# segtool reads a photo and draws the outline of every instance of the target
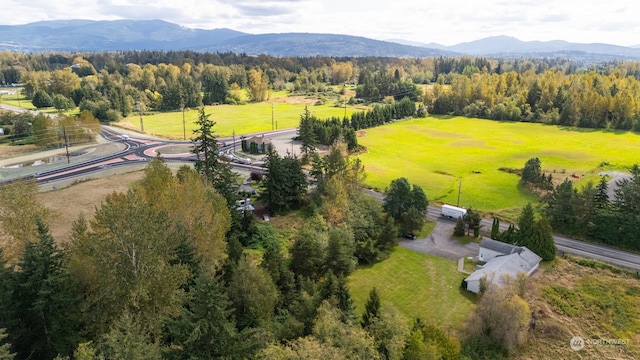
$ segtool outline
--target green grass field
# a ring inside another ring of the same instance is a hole
[[[608,169],[624,169],[639,161],[640,136],[630,133],[583,129],[571,129],[539,124],[505,122],[457,117],[430,117],[422,119],[413,119],[366,130],[366,135],[358,139],[359,143],[367,147],[368,152],[359,156],[366,169],[368,185],[382,190],[395,178],[404,177],[423,187],[430,201],[457,204],[458,188],[461,181],[460,205],[512,217],[528,202],[538,202],[538,197],[519,185],[519,176],[497,170],[502,167],[521,169],[529,158],[540,157],[544,171],[552,172],[555,179],[562,180],[574,173],[585,176],[575,184],[580,188],[589,180],[599,181],[598,171]],[[603,161],[610,164],[604,168],[598,168]]]
[[[389,258],[372,266],[362,267],[349,276],[348,283],[356,308],[356,313],[361,316],[370,290],[375,286],[379,292],[382,302],[388,302],[392,304],[411,322],[418,316],[424,320],[452,330],[458,331],[463,328],[464,322],[474,307],[475,295],[462,290],[460,286],[461,282],[467,275],[457,272],[457,262],[429,255],[419,253],[397,246]]]
[[[311,103],[288,103],[280,101],[273,101],[273,128],[272,124],[272,102],[251,103],[244,105],[229,105],[207,106],[204,111],[217,123],[214,127],[215,133],[222,137],[230,137],[235,130],[236,136],[275,129],[296,128],[306,105],[313,116],[323,119],[335,116],[342,118],[345,113],[344,107],[335,107],[332,100],[323,105],[314,105],[312,99]],[[183,123],[182,112],[169,112],[150,115],[143,115],[144,131],[148,133],[172,139],[183,139]],[[198,115],[198,109],[185,111],[186,134],[187,140],[191,137]],[[140,129],[140,120],[138,115],[132,115],[120,122],[124,124],[129,123],[136,129]],[[349,106],[346,111],[349,117],[353,112],[363,110]]]

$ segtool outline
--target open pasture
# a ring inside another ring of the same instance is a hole
[[[460,206],[499,213],[512,219],[527,202],[537,202],[538,197],[520,185],[518,176],[497,169],[501,168],[522,168],[528,159],[537,157],[541,159],[543,171],[552,173],[554,179],[561,180],[575,174],[581,177],[576,184],[580,188],[588,179],[598,181],[597,172],[604,169],[626,169],[639,161],[640,137],[634,133],[597,130],[565,128],[540,124],[512,122],[505,122],[457,117],[431,117],[402,121],[376,128],[367,129],[366,134],[358,139],[359,143],[367,147],[368,152],[359,156],[365,167],[368,185],[383,190],[394,178],[405,177],[411,182],[422,186],[430,201],[456,204],[460,185]],[[607,167],[601,167],[601,163],[608,163]]]
[[[275,129],[294,128],[298,126],[300,118],[306,105],[311,114],[321,119],[337,116],[341,118],[345,116],[345,107],[334,107],[334,102],[330,101],[322,105],[315,105],[317,98],[295,97],[276,97],[264,102],[241,105],[221,105],[205,107],[205,113],[210,115],[210,119],[216,122],[214,129],[215,133],[222,137],[231,137],[234,132],[237,136]],[[144,132],[171,139],[183,139],[183,122],[182,111],[143,115]],[[198,116],[198,109],[185,110],[186,136],[188,140],[191,136]],[[120,125],[133,129],[140,130],[140,118],[136,113],[120,121]],[[347,116],[354,112],[363,110],[349,105],[346,110]]]
[[[460,284],[467,275],[457,272],[457,261],[420,253],[401,247],[396,247],[388,259],[370,266],[360,267],[347,278],[358,316],[362,314],[371,289],[376,286],[382,303],[391,303],[405,316],[410,325],[417,316],[444,328],[456,331],[462,330],[465,320],[474,307],[475,295],[461,289]]]

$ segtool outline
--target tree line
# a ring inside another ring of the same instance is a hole
[[[636,230],[640,224],[640,168],[635,164],[631,169],[630,177],[616,181],[615,189],[609,189],[609,185],[606,177],[602,177],[598,184],[589,183],[580,189],[576,188],[571,181],[567,179],[557,186],[543,199],[544,209],[554,230],[572,236],[582,237],[594,241],[635,251],[640,251],[640,237]]]
[[[224,103],[236,104],[245,101],[231,90],[246,89],[250,101],[261,101],[267,98],[270,90],[287,90],[293,93],[316,94],[331,90],[329,85],[356,85],[356,97],[366,102],[384,102],[386,97],[398,100],[406,97],[419,102],[424,96],[417,84],[436,83],[424,100],[430,112],[437,114],[451,113],[503,120],[536,121],[586,127],[632,129],[636,121],[637,81],[640,77],[640,66],[634,62],[587,63],[562,59],[491,59],[479,57],[404,59],[365,57],[361,58],[279,58],[228,53],[200,53],[189,51],[131,51],[111,53],[44,54],[0,53],[0,84],[24,84],[23,94],[37,106],[54,106],[62,110],[78,106],[105,123],[134,112],[178,110],[182,108]]]
[[[475,70],[466,75],[456,74],[450,77],[450,84],[445,84],[444,79],[436,83],[425,98],[425,103],[432,114],[452,114],[499,120],[537,122],[559,125],[589,128],[606,128],[638,131],[640,127],[640,111],[637,104],[640,99],[640,83],[637,76],[629,74],[624,67],[617,67],[609,72],[583,71],[567,74],[559,70],[550,70],[540,73],[530,70],[520,73],[513,71],[498,73],[492,73]]]
[[[408,97],[404,97],[402,100],[388,104],[375,104],[370,110],[354,112],[349,118],[334,117],[327,119],[320,119],[310,113],[310,111],[305,107],[305,112],[301,115],[298,130],[303,153],[307,156],[311,154],[315,149],[317,145],[324,145],[328,146],[334,143],[340,139],[346,143],[349,151],[354,151],[358,147],[356,131],[372,127],[383,125],[392,121],[424,114],[420,109],[416,109],[415,102]]]

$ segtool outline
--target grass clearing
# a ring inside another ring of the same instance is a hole
[[[296,128],[306,105],[313,116],[323,119],[337,116],[341,118],[345,115],[345,107],[335,107],[331,100],[322,105],[314,105],[318,101],[317,97],[309,97],[297,96],[287,97],[279,93],[275,97],[265,102],[242,105],[221,105],[205,107],[205,113],[210,114],[210,118],[216,122],[214,129],[215,133],[222,137],[231,137],[235,131],[236,136],[244,135],[262,131],[268,131],[274,129]],[[146,133],[170,139],[177,139],[182,140],[184,136],[182,111],[143,115],[144,129]],[[190,109],[184,113],[186,128],[186,138],[189,139],[192,135],[198,115],[198,109]],[[120,121],[117,125],[136,130],[140,130],[140,117],[136,113]],[[346,112],[348,117],[354,112],[364,110],[364,108],[348,106]],[[273,111],[273,124],[272,121],[272,109]]]
[[[378,290],[382,301],[391,303],[411,322],[418,316],[437,325],[450,330],[459,331],[463,328],[465,320],[474,307],[475,295],[461,289],[460,284],[467,275],[457,272],[457,261],[450,260],[419,253],[400,247],[396,247],[388,259],[370,266],[361,267],[348,277],[348,283],[356,308],[356,313],[361,316],[370,291],[374,286]]]
[[[566,128],[533,123],[505,122],[457,117],[432,117],[408,120],[366,130],[366,134],[358,139],[359,143],[367,147],[368,152],[359,156],[365,166],[368,186],[383,190],[393,179],[404,177],[422,187],[431,201],[457,204],[458,186],[461,181],[460,205],[488,212],[493,212],[509,218],[528,202],[536,203],[539,197],[520,185],[518,176],[498,170],[498,168],[522,168],[527,160],[533,157],[540,157],[544,171],[552,173],[555,179],[562,180],[574,173],[585,176],[575,183],[579,187],[586,183],[586,179],[597,179],[597,172],[610,169],[625,169],[637,162],[637,151],[640,146],[640,136],[634,133]],[[605,169],[599,166],[603,163],[608,163]]]

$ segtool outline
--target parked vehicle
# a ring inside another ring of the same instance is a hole
[[[444,204],[442,207],[441,212],[441,216],[452,219],[457,219],[461,217],[463,218],[467,215],[467,211],[466,209],[450,205]]]

